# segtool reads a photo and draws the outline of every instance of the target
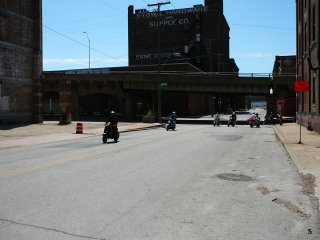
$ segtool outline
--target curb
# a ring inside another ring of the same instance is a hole
[[[298,171],[303,171],[304,169],[303,165],[301,164],[299,160],[297,160],[293,153],[289,150],[285,143],[285,138],[282,134],[278,129],[277,126],[274,126],[273,129],[275,133],[276,138],[280,141],[286,151],[291,158],[296,167]]]
[[[44,144],[56,142],[61,141],[69,140],[77,138],[78,139],[83,138],[87,138],[95,136],[102,136],[103,132],[103,129],[99,128],[95,129],[92,129],[82,134],[76,134],[75,131],[64,136],[66,137],[62,139],[58,137],[55,138],[55,139],[43,142],[30,142],[26,143],[25,139],[27,139],[31,136],[23,136],[16,139],[16,141],[22,142],[24,143],[16,144],[4,142],[3,141],[4,146],[0,146],[0,150],[12,148],[15,148],[29,146],[35,144]],[[118,132],[122,133],[129,132],[146,130],[160,127],[163,125],[157,124],[159,125],[154,125],[142,127],[127,129]],[[38,137],[36,136],[32,136],[36,138]]]
[[[275,126],[273,127],[275,134],[276,138],[280,141],[286,151],[291,158],[297,169],[297,172],[300,174],[310,174],[315,177],[315,181],[314,194],[313,194],[316,198],[320,199],[320,176],[309,169],[306,169],[296,156],[295,157],[294,153],[289,150],[288,146],[284,143],[284,139],[286,139],[283,135],[278,129],[277,126]],[[319,207],[320,209],[320,202],[318,202]]]

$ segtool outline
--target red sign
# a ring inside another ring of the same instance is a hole
[[[307,81],[297,81],[299,82],[295,82],[294,88],[295,86],[295,92],[308,92],[309,90],[309,82]]]
[[[283,98],[278,98],[277,101],[278,106],[279,105],[283,105],[285,103],[285,99]]]

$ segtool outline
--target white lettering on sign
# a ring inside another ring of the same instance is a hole
[[[136,60],[148,59],[152,59],[152,57],[153,59],[152,54],[139,54],[141,55],[136,55]]]
[[[190,19],[184,18],[186,19],[178,19],[166,20],[158,22],[159,21],[153,21],[149,22],[148,27],[149,25],[149,29],[150,28],[158,27],[160,24],[160,27],[165,26],[163,27],[168,26],[178,25],[187,24],[191,24],[191,19]]]
[[[164,11],[160,12],[160,17],[182,14],[195,13],[207,12],[209,10],[208,7],[209,6],[203,6],[201,7],[197,7],[182,9],[172,10]],[[136,16],[138,19],[143,18],[156,18],[158,17],[158,13],[156,12],[149,12],[141,11],[137,13]]]
[[[154,59],[158,59],[158,55],[157,53],[153,54],[151,53],[149,54],[139,54],[135,56],[136,60]],[[162,53],[160,54],[160,58],[169,59],[169,58],[180,57],[182,54],[179,52],[170,53],[172,52],[168,53]]]

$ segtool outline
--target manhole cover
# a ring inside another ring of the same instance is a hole
[[[253,178],[249,176],[239,174],[225,173],[223,174],[217,174],[216,176],[221,179],[231,181],[253,181]]]

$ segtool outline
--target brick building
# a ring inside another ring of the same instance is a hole
[[[0,3],[0,123],[15,122],[29,122],[33,121],[38,122],[42,122],[42,97],[40,79],[42,71],[42,25],[41,20],[42,4],[42,0],[1,0]]]
[[[295,116],[296,112],[296,95],[294,91],[294,84],[296,72],[296,58],[295,54],[290,56],[276,56],[273,69],[273,82],[282,82],[285,76],[286,78],[291,80],[286,84],[281,85],[277,85],[277,89],[274,89],[274,94],[277,99],[273,99],[273,104],[278,109],[272,109],[275,113],[275,110],[284,116]],[[281,105],[277,104],[277,100],[281,98],[285,100]]]
[[[158,12],[141,9],[134,10],[134,6],[130,5],[128,9],[129,56],[129,66],[139,65],[158,64],[160,59],[160,64],[179,62],[188,62],[205,72],[238,72],[239,70],[234,60],[229,58],[229,33],[230,29],[223,13],[223,0],[205,0],[205,5],[195,5],[191,8],[168,10]]]
[[[320,82],[319,78],[320,64],[320,38],[319,34],[320,24],[320,5],[319,0],[296,0],[297,38],[297,81],[305,81],[309,82],[309,91],[298,93],[297,98],[297,117],[299,122],[306,126],[308,126],[317,131],[320,132]]]

